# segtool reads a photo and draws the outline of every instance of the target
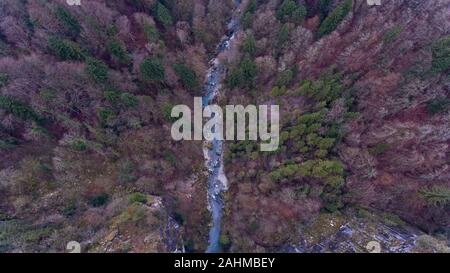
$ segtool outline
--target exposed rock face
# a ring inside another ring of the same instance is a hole
[[[123,213],[112,220],[112,224],[107,231],[99,232],[99,234],[105,234],[104,238],[99,238],[97,243],[89,250],[95,252],[123,252],[146,253],[159,253],[157,252],[169,253],[180,252],[184,250],[183,233],[183,228],[171,218],[160,197],[152,196],[147,204],[128,207],[127,212],[140,212],[142,219],[133,219],[137,215]]]
[[[315,253],[354,253],[359,252],[382,253],[441,252],[450,253],[450,248],[446,245],[445,240],[437,240],[412,227],[402,226],[395,222],[386,223],[379,217],[375,215],[368,215],[364,218],[350,214],[348,215],[323,215],[315,220],[311,225],[304,230],[298,244],[283,247],[281,250],[286,252]]]

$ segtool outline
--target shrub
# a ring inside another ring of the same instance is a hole
[[[334,31],[339,24],[346,16],[350,11],[352,7],[352,0],[345,0],[337,6],[325,19],[319,27],[318,32],[318,37],[322,37]]]
[[[342,165],[339,161],[321,160],[314,162],[311,172],[311,177],[323,179],[326,183],[334,188],[340,187],[343,181],[343,175],[344,171]]]
[[[328,151],[326,149],[324,150],[316,150],[316,152],[314,154],[316,158],[324,158],[328,155]]]
[[[251,234],[255,234],[258,230],[260,227],[260,223],[255,219],[253,220],[249,223],[247,227],[249,231]]]
[[[434,42],[432,46],[432,58],[433,56],[432,65],[432,71],[436,73],[444,72],[445,71],[449,70],[450,66],[450,35],[448,35]]]
[[[87,144],[85,140],[77,138],[77,139],[72,140],[69,144],[69,147],[74,150],[79,151],[86,151],[87,149]]]
[[[12,138],[6,138],[0,139],[0,150],[4,150],[11,149],[17,146],[20,143],[17,140],[17,139],[10,137]]]
[[[8,75],[4,73],[0,73],[0,88],[1,88],[7,85],[9,81],[9,77]]]
[[[145,195],[141,193],[133,193],[129,195],[128,199],[131,204],[135,203],[139,203],[146,204],[148,200],[147,199],[146,195]]]
[[[145,34],[148,42],[157,42],[159,39],[159,35],[158,30],[154,26],[147,23],[144,23],[143,27],[144,31]]]
[[[45,89],[39,89],[39,95],[42,99],[44,101],[47,103],[52,102],[56,97],[56,91],[52,89],[43,88]]]
[[[357,217],[361,218],[370,219],[372,217],[372,213],[367,209],[359,206],[357,206],[356,205],[355,210]]]
[[[316,145],[319,149],[324,150],[328,150],[335,146],[335,139],[333,138],[320,138],[317,144]],[[319,130],[321,126],[319,126],[318,128]]]
[[[126,2],[133,7],[139,10],[146,10],[148,7],[148,2],[152,3],[152,1],[142,0],[130,0]]]
[[[1,96],[0,94],[0,108],[5,110],[6,111],[23,120],[31,120],[36,122],[40,122],[42,120],[41,119],[35,111],[29,106],[11,97],[7,96]]]
[[[135,174],[135,166],[132,161],[128,160],[125,160],[118,163],[118,178],[119,182],[124,183],[129,183],[135,181],[137,178]]]
[[[242,52],[249,55],[250,56],[254,57],[256,54],[256,50],[257,50],[255,38],[254,39],[253,35],[248,35],[244,40],[242,43],[241,48]]]
[[[323,203],[324,207],[325,210],[331,213],[333,213],[344,207],[344,205],[342,201],[342,193],[339,191],[335,191],[331,190],[333,191],[323,192],[320,196],[320,197]]]
[[[245,12],[241,19],[241,24],[243,29],[245,30],[251,28],[253,19],[253,14],[249,12]]]
[[[369,148],[369,153],[375,156],[381,155],[385,153],[389,148],[389,144],[385,143],[379,143],[373,146],[374,147]]]
[[[247,13],[247,12],[252,14],[256,11],[257,5],[257,0],[249,0],[244,12]]]
[[[318,9],[321,23],[324,19],[325,19],[329,12],[331,1],[332,0],[320,0],[317,7],[318,7]]]
[[[240,87],[243,88],[250,88],[254,86],[257,73],[257,69],[256,65],[250,57],[246,56],[242,61],[230,74],[227,80],[227,82],[230,88]]]
[[[74,215],[77,209],[77,204],[75,200],[71,200],[67,202],[62,209],[63,216],[64,215],[68,217]]]
[[[75,38],[79,35],[81,31],[81,27],[76,18],[72,16],[68,10],[60,6],[56,9],[56,16],[59,21],[61,26],[66,34],[74,38]]]
[[[240,69],[234,69],[229,75],[227,79],[227,83],[230,88],[234,88],[238,86],[240,84],[241,78],[241,74],[239,70]]]
[[[329,129],[333,127],[323,121],[323,111],[304,114],[298,117],[296,122],[292,123],[290,127],[285,129],[286,134],[282,134],[283,144],[291,145],[291,150],[299,152],[305,156],[320,158],[326,157],[332,150],[336,143],[336,137],[330,137]]]
[[[400,227],[405,225],[405,222],[397,215],[392,213],[386,212],[381,215],[382,216],[382,220],[386,225],[396,227]]]
[[[194,71],[183,64],[177,64],[177,63],[173,65],[173,68],[175,72],[179,78],[185,88],[190,91],[194,91],[199,88],[197,77]]]
[[[242,28],[245,30],[251,27],[251,26],[253,19],[253,14],[255,13],[257,6],[257,0],[250,0],[247,5],[243,13],[243,15],[240,22],[241,22]]]
[[[108,68],[105,63],[99,60],[93,58],[89,58],[87,61],[86,66],[86,72],[90,78],[92,80],[96,83],[104,83],[107,81],[108,77]]]
[[[109,200],[109,195],[106,193],[103,193],[99,194],[90,198],[89,198],[88,202],[91,206],[96,207],[100,207],[106,204]]]
[[[284,0],[278,9],[276,13],[276,15],[277,19],[283,22],[292,22],[296,23],[301,21],[306,15],[306,9],[303,5],[299,4],[292,0]]]
[[[287,41],[289,40],[289,28],[287,24],[286,24],[284,25],[283,25],[277,34],[276,51],[279,52]]]
[[[120,97],[123,104],[125,106],[130,108],[135,107],[137,106],[139,101],[138,100],[135,95],[128,93],[123,93]]]
[[[301,164],[285,164],[269,174],[269,176],[274,182],[278,182],[284,179],[293,179],[297,177],[312,178],[318,179],[323,181],[327,185],[334,189],[338,189],[342,184],[344,180],[343,175],[344,171],[342,165],[339,161],[331,160],[308,160]]]
[[[328,103],[333,101],[341,96],[343,91],[343,87],[341,83],[341,74],[327,74],[322,76],[315,81],[304,80],[300,85],[299,90],[300,94],[304,95],[317,101],[318,102],[324,102]]]
[[[48,46],[55,56],[62,60],[84,60],[86,56],[86,51],[85,53],[78,44],[70,40],[64,39],[60,39],[54,36],[50,36],[48,40]]]
[[[450,109],[450,99],[448,98],[437,98],[427,102],[427,110],[429,114],[433,115],[444,112]]]
[[[140,65],[140,73],[143,80],[143,81],[148,82],[160,82],[164,81],[165,77],[165,72],[164,68],[160,62],[158,60],[154,59],[145,59]]]
[[[222,234],[219,239],[219,243],[221,247],[225,252],[229,250],[231,246],[231,241],[229,237],[230,236],[226,234]]]
[[[119,215],[118,221],[119,223],[132,222],[138,222],[145,218],[146,214],[146,210],[139,204],[138,203],[134,203],[130,205]]]
[[[293,70],[289,69],[282,71],[278,76],[276,83],[276,85],[280,87],[285,86],[289,86],[294,76],[294,74]]]
[[[434,186],[431,188],[423,188],[420,192],[421,196],[431,205],[439,207],[443,207],[449,204],[450,204],[450,188],[446,186]]]
[[[106,32],[107,36],[111,38],[117,35],[118,33],[118,29],[116,25],[112,24],[110,25],[106,28]]]
[[[34,245],[36,245],[51,238],[52,235],[54,231],[54,229],[50,227],[39,227],[37,228],[31,228],[27,230],[22,234],[21,238],[25,244]]]
[[[400,26],[396,26],[392,28],[388,30],[387,30],[383,37],[383,40],[385,44],[389,44],[393,42],[398,36],[402,31],[402,29]]]
[[[114,59],[121,64],[128,64],[130,61],[130,59],[127,53],[127,52],[119,42],[114,40],[110,40],[107,44],[107,48],[109,53],[113,58]]]
[[[284,95],[287,91],[286,87],[282,86],[282,87],[275,86],[277,87],[272,88],[271,92],[270,90],[270,95],[273,97],[278,97]]]
[[[155,15],[156,20],[160,23],[166,28],[171,26],[173,23],[173,19],[171,15],[169,10],[162,4],[159,1],[156,5],[154,13]]]
[[[103,92],[103,97],[114,106],[118,103],[121,96],[121,92],[119,90],[112,88],[108,89]]]
[[[97,116],[101,124],[104,126],[109,122],[114,115],[114,113],[111,109],[107,108],[99,107],[97,110]]]
[[[171,114],[171,110],[172,112],[173,105],[169,103],[165,103],[165,105],[164,103],[161,110],[162,114],[162,115],[165,121],[171,123],[176,121],[177,119],[172,117]]]
[[[174,154],[170,151],[166,150],[165,152],[164,150],[163,156],[164,160],[165,160],[171,164],[172,166],[176,166],[177,164],[177,159]]]

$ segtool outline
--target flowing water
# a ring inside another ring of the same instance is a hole
[[[223,141],[214,140],[205,144],[204,152],[205,161],[209,174],[207,183],[208,191],[208,207],[212,216],[212,220],[209,235],[209,243],[206,252],[214,253],[220,251],[219,238],[223,205],[223,201],[220,194],[227,189],[227,181],[224,173],[223,158]],[[225,74],[225,69],[218,59],[218,55],[227,51],[232,41],[235,37],[236,32],[238,28],[238,21],[240,0],[235,0],[236,7],[232,17],[227,24],[227,33],[222,39],[217,48],[216,57],[211,62],[211,66],[207,75],[203,91],[203,107],[214,103],[220,89],[220,84]]]

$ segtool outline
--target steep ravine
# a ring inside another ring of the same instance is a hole
[[[222,215],[223,201],[221,197],[221,193],[226,190],[227,184],[223,166],[223,141],[214,140],[210,142],[206,142],[204,147],[205,163],[209,173],[207,182],[208,192],[208,208],[211,212],[212,220],[209,235],[209,242],[206,252],[220,252],[220,247],[219,243],[221,219]],[[230,44],[235,37],[236,32],[238,28],[238,16],[240,13],[240,0],[235,0],[236,7],[231,18],[228,23],[227,28],[227,33],[222,39],[217,48],[216,57],[211,60],[211,66],[206,77],[203,92],[203,107],[213,104],[220,89],[220,83],[224,76],[225,72],[225,68],[219,60],[218,55],[223,53],[229,49]]]

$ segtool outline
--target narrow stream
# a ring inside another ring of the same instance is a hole
[[[206,252],[211,253],[220,252],[220,247],[219,242],[221,221],[223,204],[221,193],[227,189],[227,181],[224,173],[223,158],[223,141],[214,140],[205,144],[204,149],[205,163],[209,173],[207,184],[208,190],[208,207],[212,216],[212,220],[209,235],[209,242]],[[208,72],[203,89],[203,107],[214,103],[220,88],[220,84],[225,75],[225,69],[218,59],[218,55],[228,50],[231,42],[235,37],[238,26],[240,0],[235,0],[236,7],[233,13],[233,17],[228,22],[227,29],[227,33],[222,39],[217,48],[216,54],[216,58],[211,60],[211,66]]]

